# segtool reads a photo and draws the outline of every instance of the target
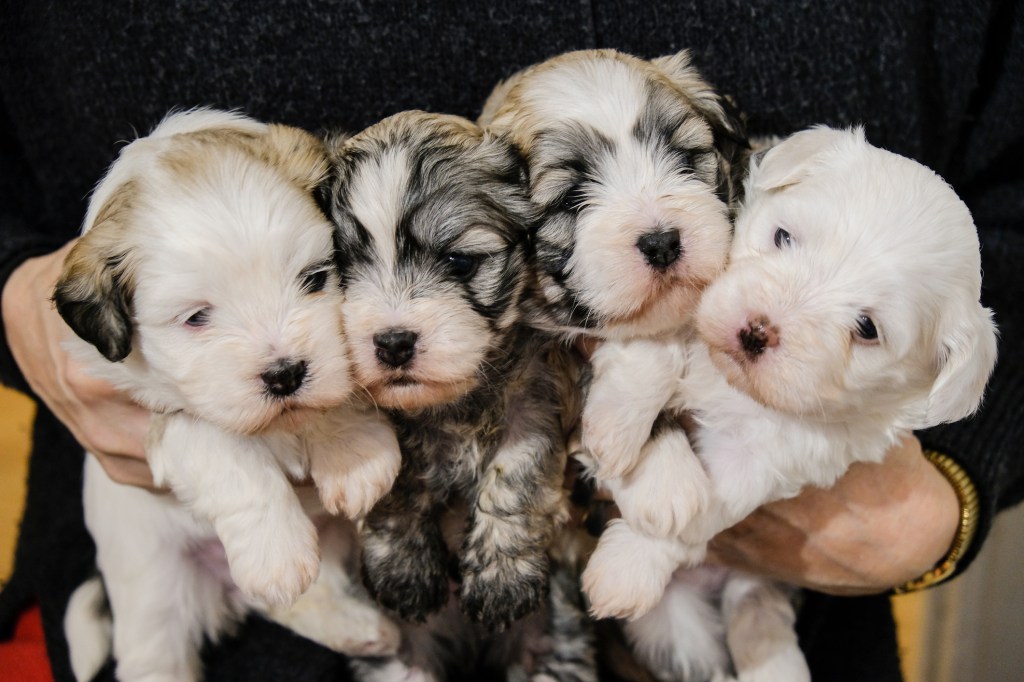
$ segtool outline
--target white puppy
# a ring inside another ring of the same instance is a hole
[[[342,298],[330,224],[315,204],[312,191],[328,169],[321,142],[304,132],[210,109],[170,115],[149,135],[126,146],[93,195],[80,239],[68,256],[54,296],[58,311],[80,338],[73,350],[90,372],[117,385],[154,412],[146,452],[157,484],[169,486],[174,495],[157,495],[111,482],[90,456],[85,470],[85,514],[113,612],[113,644],[120,680],[200,678],[198,651],[204,636],[214,639],[250,606],[284,607],[295,601],[319,575],[318,519],[327,533],[328,513],[360,517],[391,487],[401,460],[393,429],[371,411],[347,402],[353,389],[342,325]],[[321,586],[348,604],[348,582],[337,556]],[[313,479],[320,498],[301,502],[290,481]],[[368,612],[372,639],[394,628]],[[307,609],[278,614],[301,628]],[[69,613],[69,631],[75,630],[74,610]]]
[[[976,410],[996,358],[996,335],[990,312],[979,303],[981,279],[978,238],[968,209],[943,180],[922,165],[867,144],[861,130],[843,131],[817,128],[794,135],[768,151],[750,170],[728,270],[705,291],[697,317],[702,344],[693,344],[674,405],[691,412],[698,425],[692,442],[710,481],[708,508],[671,539],[652,537],[618,520],[605,531],[584,575],[584,588],[605,614],[636,618],[658,605],[647,617],[626,627],[652,666],[678,675],[688,666],[661,598],[677,566],[694,566],[704,558],[708,540],[767,502],[796,495],[806,485],[829,487],[855,461],[880,461],[889,447],[911,430],[960,419]],[[748,649],[732,653],[742,679],[789,680],[807,674],[788,628],[792,617],[785,613],[753,638],[728,636]],[[732,597],[725,586],[725,609],[751,597],[740,576]],[[727,614],[726,628],[744,624]],[[755,649],[776,636],[778,645]]]

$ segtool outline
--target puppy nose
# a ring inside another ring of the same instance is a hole
[[[665,269],[677,260],[681,253],[680,237],[677,230],[664,230],[666,231],[652,232],[641,236],[636,243],[636,247],[644,256],[648,264],[657,269]]]
[[[747,326],[738,331],[738,339],[744,352],[750,360],[754,360],[768,348],[775,348],[779,343],[778,329],[771,324],[767,317],[762,315],[748,319]]]
[[[300,361],[282,360],[260,375],[268,391],[277,396],[285,396],[293,394],[303,383],[307,370],[306,361]]]
[[[376,357],[383,363],[392,367],[399,367],[405,364],[413,357],[418,336],[415,332],[404,330],[393,330],[374,335],[373,340],[376,350]]]

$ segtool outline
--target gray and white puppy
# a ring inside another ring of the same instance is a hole
[[[462,118],[414,111],[397,114],[330,148],[333,175],[323,191],[323,205],[335,223],[347,303],[345,314],[355,378],[390,416],[398,433],[403,455],[402,469],[393,488],[368,514],[362,526],[364,579],[379,602],[409,620],[421,621],[448,602],[450,559],[439,521],[449,502],[464,498],[468,505],[468,524],[458,553],[459,601],[466,615],[492,629],[501,627],[538,608],[548,587],[548,549],[566,509],[561,485],[566,456],[549,358],[553,340],[521,324],[520,299],[526,284],[527,232],[535,212],[525,190],[521,161],[511,145]]]
[[[531,198],[543,213],[534,233],[534,280],[525,302],[529,323],[567,338],[590,336],[606,340],[593,355],[593,377],[582,413],[582,439],[596,477],[612,489],[625,518],[636,524],[688,516],[700,501],[684,496],[653,495],[629,488],[628,474],[642,464],[699,470],[696,460],[674,456],[687,441],[681,429],[660,415],[672,392],[692,329],[691,318],[704,287],[723,270],[732,234],[728,210],[738,191],[738,178],[747,150],[742,127],[725,100],[697,73],[686,52],[648,61],[609,49],[569,52],[518,72],[496,88],[485,105],[480,123],[511,139],[527,160]],[[650,509],[651,500],[669,498],[678,510]],[[651,528],[651,532],[666,533],[671,528]]]

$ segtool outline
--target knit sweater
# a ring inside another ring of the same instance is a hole
[[[569,49],[611,47],[649,58],[689,48],[699,69],[746,113],[752,134],[785,134],[812,124],[864,125],[870,142],[924,162],[946,178],[971,208],[981,234],[984,275],[983,303],[992,308],[1001,331],[999,363],[981,412],[970,420],[919,433],[924,445],[950,454],[967,470],[981,492],[982,525],[963,567],[979,548],[996,512],[1024,497],[1024,458],[1017,455],[1024,419],[1022,358],[1011,350],[1022,326],[1024,237],[1024,125],[1024,9],[1017,1],[967,0],[936,5],[928,0],[888,0],[845,4],[822,0],[790,3],[762,0],[555,3],[537,0],[509,3],[419,1],[402,3],[295,0],[138,0],[128,3],[2,1],[0,38],[0,285],[25,258],[53,250],[77,234],[90,190],[125,142],[152,128],[170,109],[204,105],[239,109],[258,118],[305,127],[357,130],[397,110],[418,108],[475,117],[494,83],[518,69]],[[9,634],[15,615],[28,601],[40,602],[56,679],[70,679],[60,619],[69,594],[93,567],[93,547],[81,521],[81,450],[53,417],[42,408],[35,427],[27,503],[13,577],[0,596],[0,637]],[[801,640],[818,680],[899,680],[892,620],[885,598],[838,599],[809,594],[800,615]],[[345,671],[344,660],[259,619],[251,619],[236,638],[208,650],[209,679],[335,679]],[[0,345],[0,379],[28,391],[4,343]]]

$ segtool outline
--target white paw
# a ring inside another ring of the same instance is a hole
[[[268,617],[307,638],[335,651],[351,656],[363,656],[378,657],[396,655],[401,642],[401,633],[397,625],[390,620],[374,605],[347,594],[335,594],[319,580],[290,607],[274,607],[267,611]]]
[[[613,403],[600,400],[593,394],[586,404],[582,418],[581,435],[582,444],[598,464],[597,477],[603,480],[621,477],[634,468],[640,460],[642,448],[650,436],[651,425],[623,406],[620,396]]]
[[[254,602],[270,605],[287,605],[293,603],[317,577],[319,570],[319,552],[317,532],[311,521],[300,511],[253,518],[246,528],[227,535],[220,533],[226,552],[232,578],[243,593]]]
[[[648,443],[642,452],[640,465],[613,488],[615,500],[624,519],[639,532],[661,538],[679,536],[691,521],[708,508],[711,484],[700,461],[691,451],[685,434],[680,431],[668,431]]]
[[[760,660],[755,664],[739,670],[737,678],[741,682],[810,682],[811,676],[804,656],[799,647],[794,644],[777,649],[771,656]]]
[[[614,618],[635,619],[647,613],[660,601],[678,563],[676,556],[676,544],[671,541],[651,538],[637,534],[622,520],[614,520],[605,530],[582,575],[583,590],[590,601],[590,613],[597,618]]]
[[[349,518],[358,518],[364,516],[372,508],[374,504],[390,490],[398,473],[400,462],[400,457],[373,457],[361,461],[349,469],[317,481],[317,486],[321,500],[326,510],[333,515],[341,514]]]

